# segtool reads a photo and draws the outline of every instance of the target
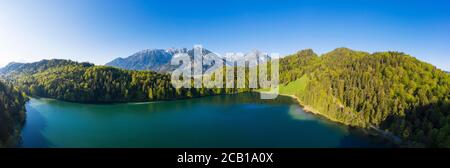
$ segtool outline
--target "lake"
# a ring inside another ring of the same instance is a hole
[[[22,132],[22,139],[18,147],[102,147],[158,147],[265,147],[366,147],[384,147],[385,145],[362,133],[346,126],[329,121],[321,117],[305,112],[292,98],[281,96],[274,100],[260,100],[258,93],[244,93],[246,94],[215,96],[182,100],[142,103],[106,104],[81,104],[65,102],[51,99],[33,98],[27,103],[27,119]]]

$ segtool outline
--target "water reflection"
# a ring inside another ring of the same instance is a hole
[[[46,119],[43,115],[41,111],[40,113],[36,108],[31,107],[28,102],[26,106],[27,110],[27,119],[25,123],[26,125],[23,129],[21,139],[18,146],[23,147],[50,147],[54,146],[44,135],[46,127],[48,126],[47,123]],[[33,98],[30,103],[38,103],[35,105],[39,107],[39,103],[35,102]],[[32,139],[32,141],[23,141],[23,139]]]

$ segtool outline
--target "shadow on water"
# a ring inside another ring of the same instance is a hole
[[[36,109],[32,107],[28,104],[26,108],[27,108],[27,120],[26,120],[21,134],[21,138],[17,146],[19,147],[30,148],[46,148],[54,146],[44,135],[43,132],[44,132],[46,127],[47,127],[47,122],[45,117]]]
[[[383,137],[370,134],[368,130],[360,128],[351,127],[335,122],[331,121],[326,118],[322,116],[306,112],[303,109],[295,100],[290,97],[280,96],[280,102],[286,102],[292,104],[289,111],[289,116],[294,119],[302,123],[302,127],[308,126],[309,129],[316,130],[311,132],[312,135],[316,136],[315,140],[328,141],[327,143],[336,143],[333,147],[342,148],[381,148],[394,147]],[[324,132],[322,136],[320,132]],[[271,103],[278,103],[276,101]],[[326,144],[325,142],[322,144]]]
[[[387,139],[386,138],[379,135],[372,135],[365,130],[360,128],[356,128],[348,127],[349,135],[347,135],[341,138],[339,146],[341,148],[393,148],[398,147],[392,143]]]

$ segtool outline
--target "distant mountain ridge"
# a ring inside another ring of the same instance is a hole
[[[194,55],[195,47],[192,49],[183,48],[179,49],[173,49],[173,48],[165,50],[163,49],[148,49],[137,52],[125,58],[117,58],[112,61],[105,64],[107,66],[111,66],[124,69],[131,70],[149,70],[161,73],[171,72],[177,68],[177,65],[171,65],[171,61],[174,56],[179,53],[184,53],[188,54],[195,63],[200,65],[202,60],[198,58],[194,59]],[[256,51],[251,52],[240,57],[232,56],[229,57],[225,56],[221,57],[216,54],[217,58],[207,58],[206,55],[213,52],[207,49],[201,48],[201,51],[203,55],[203,60],[226,59],[226,66],[234,66],[234,61],[238,61],[240,59],[247,59],[251,54],[255,54],[264,55],[261,57],[259,57],[255,60],[249,61],[249,65],[253,66],[258,64],[256,63],[268,60],[269,56],[266,54],[262,54],[262,52]],[[211,64],[203,65],[204,70],[214,65],[212,62]]]
[[[177,68],[178,66],[173,65],[172,66],[170,62],[175,54],[180,53],[186,53],[192,57],[194,54],[194,50],[192,49],[189,50],[185,48],[179,49],[166,49],[168,50],[160,49],[148,49],[137,52],[125,58],[118,58],[104,65],[130,70],[149,70],[162,73],[166,72],[170,72]],[[201,49],[203,53],[210,53],[212,52],[205,49]]]
[[[0,69],[0,74],[4,74],[9,73],[18,69],[24,65],[24,63],[10,62],[12,63],[7,64],[5,67],[1,68]]]
[[[170,70],[170,66],[168,66],[173,56],[177,51],[170,50],[156,49],[147,49],[138,52],[126,58],[118,58],[106,64],[108,66],[118,67],[123,69],[136,70],[150,70],[159,72],[166,71]],[[182,52],[181,50],[178,52]]]
[[[2,68],[0,68],[0,75],[24,74],[31,74],[46,70],[50,68],[61,67],[69,65],[74,65],[81,64],[85,66],[92,66],[95,64],[87,63],[79,63],[74,61],[61,59],[53,59],[47,60],[45,59],[40,61],[31,63],[19,63],[13,62]]]

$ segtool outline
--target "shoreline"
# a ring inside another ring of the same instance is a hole
[[[347,123],[345,123],[330,117],[320,112],[309,106],[304,104],[297,96],[288,94],[280,94],[278,95],[290,97],[296,100],[298,104],[302,107],[303,111],[322,117],[333,122],[339,123],[352,128],[356,128],[359,129],[367,134],[371,136],[376,136],[388,141],[388,143],[389,143],[397,147],[402,146],[400,145],[404,144],[401,139],[390,132],[382,130],[376,127],[372,126],[365,128],[361,127],[353,126]]]
[[[290,97],[296,100],[298,104],[302,107],[303,111],[308,112],[306,113],[311,113],[325,118],[331,121],[339,123],[347,126],[351,126],[350,124],[339,121],[336,119],[329,117],[329,116],[322,113],[317,110],[316,110],[310,106],[304,104],[297,96],[288,94],[280,94],[278,95]]]

